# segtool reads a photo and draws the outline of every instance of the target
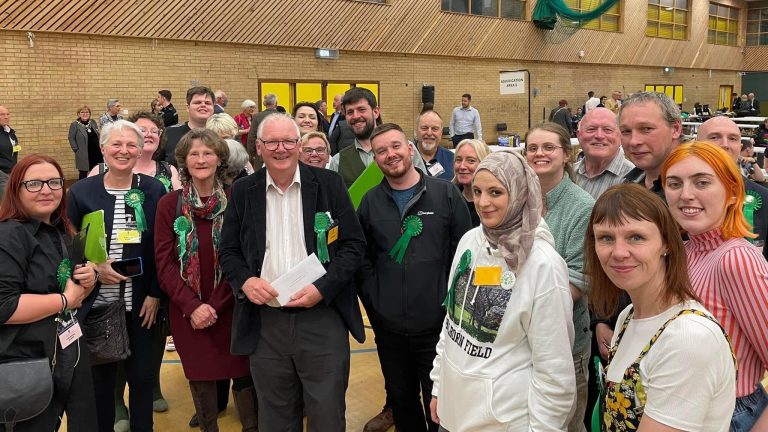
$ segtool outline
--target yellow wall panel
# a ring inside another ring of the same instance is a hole
[[[329,83],[326,88],[326,99],[328,107],[328,115],[332,114],[334,111],[333,104],[333,100],[336,94],[344,94],[351,86],[347,83],[342,84],[336,83]]]
[[[278,105],[285,107],[288,112],[290,112],[293,106],[290,87],[289,83],[263,83],[260,84],[261,94],[263,103],[263,96],[269,93],[274,93],[277,97]],[[265,110],[265,106],[262,103],[261,110]]]
[[[322,99],[322,83],[296,83],[295,86],[296,102],[307,102],[314,103]]]

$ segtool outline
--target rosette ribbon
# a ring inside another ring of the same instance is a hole
[[[182,215],[176,218],[173,225],[173,229],[175,233],[179,236],[178,248],[179,252],[179,258],[183,259],[187,252],[186,248],[187,240],[187,236],[191,229],[191,225],[187,217]]]
[[[57,268],[56,275],[58,283],[62,293],[64,292],[66,285],[67,281],[71,278],[72,274],[72,263],[68,258],[64,258],[59,264]]]
[[[410,215],[404,219],[402,227],[402,235],[393,248],[389,253],[390,257],[395,259],[397,263],[402,264],[403,258],[411,239],[421,234],[423,227],[423,222],[418,216]]]
[[[318,258],[321,263],[326,263],[330,261],[327,242],[327,238],[326,234],[331,224],[331,219],[326,212],[319,212],[315,214],[314,227],[314,231],[317,235],[317,254]]]
[[[125,200],[126,204],[134,209],[135,217],[138,231],[142,232],[147,230],[147,221],[142,206],[145,200],[145,196],[142,190],[134,188],[128,191],[125,196]]]
[[[745,197],[742,211],[747,222],[752,228],[753,233],[754,231],[754,213],[762,207],[762,198],[757,192],[753,191],[747,191]]]
[[[163,184],[166,190],[166,192],[170,192],[171,190],[171,180],[165,175],[160,175],[156,177],[154,177],[158,180]]]
[[[455,303],[455,291],[458,280],[464,273],[466,273],[470,266],[472,257],[471,250],[467,249],[462,255],[456,269],[455,269],[453,278],[446,297],[443,303],[443,305],[447,310],[450,316],[454,317],[453,311]]]

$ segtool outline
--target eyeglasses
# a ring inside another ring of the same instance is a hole
[[[526,153],[535,154],[541,148],[542,153],[546,155],[552,154],[556,149],[561,149],[564,147],[547,144],[540,147],[537,145],[531,145],[526,147]]]
[[[313,153],[317,153],[318,156],[323,155],[327,153],[327,148],[325,147],[312,148],[308,147],[304,147],[302,150],[305,155],[309,156]]]
[[[281,143],[285,150],[291,150],[295,148],[299,142],[298,138],[293,140],[282,140],[266,141],[260,140],[264,145],[266,149],[272,151],[276,150]]]
[[[38,179],[23,181],[20,183],[25,187],[27,191],[32,193],[41,191],[44,185],[48,185],[50,190],[59,190],[63,188],[64,182],[64,178],[53,178],[46,180],[36,180]]]
[[[141,127],[140,126],[140,131],[145,135],[150,134],[158,136],[158,137],[161,136],[163,131],[156,128],[154,129],[148,129]]]

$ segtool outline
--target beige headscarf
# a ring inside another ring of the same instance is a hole
[[[502,221],[497,227],[489,228],[483,225],[483,233],[490,244],[501,251],[507,264],[516,275],[525,262],[531,250],[536,229],[540,222],[542,202],[540,186],[537,175],[528,165],[521,155],[513,151],[500,151],[491,154],[480,163],[475,171],[475,175],[482,170],[487,170],[499,180],[508,192],[510,198],[507,212]]]

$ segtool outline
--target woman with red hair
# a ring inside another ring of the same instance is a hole
[[[758,249],[744,238],[754,238],[748,219],[758,204],[759,198],[745,192],[742,176],[726,152],[713,144],[702,142],[692,142],[678,147],[670,153],[662,168],[662,183],[671,213],[690,238],[685,246],[690,277],[694,291],[706,308],[718,319],[732,340],[739,372],[736,387],[736,404],[731,424],[731,431],[768,430],[768,396],[760,382],[768,365],[768,264]]]
[[[63,331],[62,322],[73,320],[71,310],[79,308],[95,285],[96,273],[91,266],[71,262],[68,250],[74,230],[67,216],[66,203],[62,198],[66,194],[65,181],[61,167],[55,160],[45,155],[33,154],[22,159],[11,171],[4,200],[0,206],[0,364],[13,361],[48,358],[52,368],[54,390],[52,399],[40,414],[15,425],[14,431],[50,431],[58,428],[62,414],[67,411],[68,431],[96,431],[95,401],[86,344],[80,339],[63,347],[57,335]],[[0,420],[0,431],[5,430],[3,426],[9,413],[4,411]]]

